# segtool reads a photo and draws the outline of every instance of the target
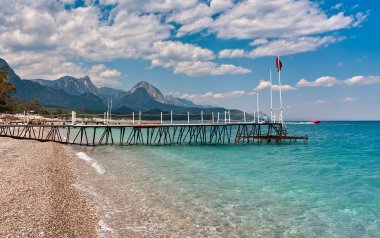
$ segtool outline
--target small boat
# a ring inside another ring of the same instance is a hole
[[[313,124],[319,124],[320,122],[320,120],[311,120],[310,123]]]

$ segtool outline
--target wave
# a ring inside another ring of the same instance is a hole
[[[86,154],[87,153],[81,152],[79,152],[75,154],[79,157],[78,158],[83,160],[90,164],[96,171],[96,172],[100,174],[104,174],[105,172],[105,170],[103,166],[95,160]]]
[[[97,231],[98,235],[98,237],[102,238],[105,237],[109,237],[109,236],[114,234],[114,229],[113,229],[110,227],[108,225],[103,219],[100,219],[98,223],[99,226]]]

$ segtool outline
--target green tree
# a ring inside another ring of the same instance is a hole
[[[4,69],[6,68],[0,68],[0,105],[6,105],[8,100],[10,99],[10,94],[16,90],[16,86],[14,84],[7,82],[8,75],[6,70]]]
[[[36,99],[31,99],[31,100],[23,102],[20,106],[20,109],[23,111],[30,111],[39,112],[41,109],[39,105],[39,101]]]

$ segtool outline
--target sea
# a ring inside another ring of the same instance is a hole
[[[96,202],[95,206],[100,215],[99,228],[98,232],[100,237],[306,237],[380,237],[380,122],[333,122],[323,121],[316,125],[299,122],[287,123],[288,133],[292,135],[308,135],[309,140],[282,144],[193,146],[126,146],[72,147],[78,157],[77,163],[81,168],[81,178],[77,185],[81,189],[91,195]]]

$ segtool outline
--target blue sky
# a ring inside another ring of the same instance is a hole
[[[378,32],[380,5],[377,0],[356,1],[352,0],[339,1],[277,0],[270,1],[254,0],[249,1],[215,0],[101,0],[95,1],[53,0],[1,0],[3,6],[0,10],[0,57],[5,59],[23,79],[35,78],[54,79],[64,75],[83,76],[89,74],[97,86],[108,86],[127,90],[141,80],[149,81],[164,93],[191,100],[199,104],[215,105],[244,110],[251,112],[255,110],[256,100],[255,92],[259,93],[261,110],[269,113],[269,69],[273,74],[273,88],[279,89],[275,67],[275,57],[279,53],[283,63],[282,78],[282,87],[285,112],[285,119],[380,120],[378,107],[380,83],[380,36]],[[274,106],[278,112],[278,91],[274,91]]]

